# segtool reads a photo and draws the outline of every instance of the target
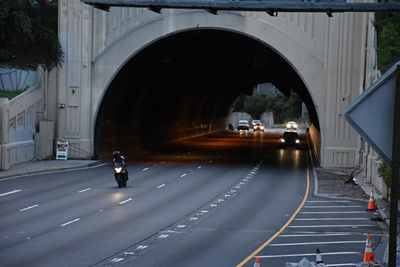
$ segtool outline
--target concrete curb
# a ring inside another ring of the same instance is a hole
[[[13,173],[1,173],[0,171],[0,179],[11,178],[30,175],[43,174],[53,172],[59,172],[73,170],[85,168],[96,167],[108,164],[101,161],[91,161],[87,162],[83,162],[79,164],[72,166],[55,167],[47,166],[43,168],[35,170],[25,170],[17,171]]]

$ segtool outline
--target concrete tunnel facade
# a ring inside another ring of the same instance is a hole
[[[366,88],[376,78],[373,26],[368,13],[350,14],[336,14],[331,19],[324,14],[280,13],[276,18],[263,13],[245,12],[219,12],[217,16],[201,10],[163,10],[160,15],[145,9],[112,7],[108,13],[86,5],[78,0],[61,0],[59,7],[59,32],[60,42],[65,53],[64,64],[58,68],[56,111],[54,115],[56,123],[55,140],[69,141],[71,145],[70,158],[90,158],[101,157],[117,147],[142,148],[224,128],[229,109],[234,99],[241,93],[250,93],[256,83],[271,82],[284,92],[290,89],[298,93],[306,104],[311,116],[310,134],[322,167],[350,167],[358,165],[361,158],[359,137],[340,115],[342,110]]]

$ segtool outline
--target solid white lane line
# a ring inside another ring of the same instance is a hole
[[[307,201],[307,203],[347,203],[352,201],[346,200],[340,200],[324,201],[317,201],[309,200],[311,201]]]
[[[88,188],[78,191],[78,193],[81,193],[91,190],[91,188]]]
[[[15,190],[11,191],[0,194],[0,197],[12,194],[17,193],[23,191],[21,190]]]
[[[311,256],[315,256],[315,252],[313,253],[294,254],[272,255],[264,255],[266,256],[261,255],[257,255],[257,257],[264,258],[273,258],[292,257],[296,257]],[[320,253],[321,256],[338,255],[361,255],[361,252],[329,252],[325,253]]]
[[[340,221],[345,220],[370,220],[370,218],[306,218],[302,219],[304,218],[300,218],[298,219],[294,219],[297,221],[321,221],[338,220],[342,220]]]
[[[33,205],[19,210],[20,212],[32,209],[37,207],[40,205],[35,204],[37,205]]]
[[[305,206],[302,208],[362,208],[362,206]]]
[[[369,212],[363,211],[332,211],[328,212],[300,212],[300,214],[336,214],[338,213],[343,214],[347,214],[360,213],[362,214],[367,213]]]
[[[186,176],[188,174],[184,173],[186,174],[183,174],[180,176],[181,178]]]
[[[279,235],[279,237],[317,237],[334,236],[349,236],[353,234],[351,233],[337,233],[319,234],[315,234],[311,233],[309,234],[299,234],[283,235]]]
[[[142,170],[143,171],[145,171],[149,169],[149,167],[147,167]]]
[[[79,221],[81,219],[78,218],[73,220],[60,225],[62,227],[66,226],[75,222]]]
[[[293,243],[287,243],[275,244],[271,244],[268,246],[273,246],[277,247],[284,246],[296,246],[313,245],[317,245],[334,244],[349,244],[364,243],[367,241],[363,240],[361,241],[339,241],[321,242],[311,242]]]
[[[128,198],[130,199],[127,199],[118,203],[121,205],[124,204],[132,200],[132,198]]]
[[[294,228],[326,228],[333,227],[331,228],[340,227],[375,227],[375,225],[308,225],[304,226],[289,226],[287,227]]]
[[[335,267],[350,266],[356,266],[359,264],[357,263],[343,263],[339,264],[326,264],[327,267]]]
[[[167,184],[163,184],[156,187],[158,188],[159,189],[165,186]]]

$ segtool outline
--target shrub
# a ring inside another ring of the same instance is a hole
[[[391,186],[392,170],[391,167],[381,160],[378,166],[378,173],[382,178],[385,183],[388,187],[389,189]]]

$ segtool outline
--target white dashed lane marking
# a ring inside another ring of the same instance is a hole
[[[73,220],[60,225],[62,227],[63,227],[76,222],[80,220],[78,217],[77,219],[75,219]]]
[[[37,207],[40,205],[35,204],[37,205],[33,205],[19,210],[20,212],[32,209]]]
[[[163,187],[167,185],[165,184],[163,184],[156,187],[159,189]]]
[[[124,260],[124,258],[115,258],[109,262],[113,263],[117,263]]]
[[[128,198],[130,199],[127,199],[118,203],[121,205],[124,204],[132,200],[132,198]]]
[[[184,173],[186,174],[183,174],[180,176],[181,178],[186,176],[188,174]]]
[[[143,171],[145,171],[149,169],[149,167],[147,167],[142,170]]]
[[[81,193],[91,190],[91,188],[88,188],[78,191],[78,193]]]
[[[23,191],[21,190],[12,190],[14,191],[7,192],[0,194],[0,197],[5,196],[16,193]]]

